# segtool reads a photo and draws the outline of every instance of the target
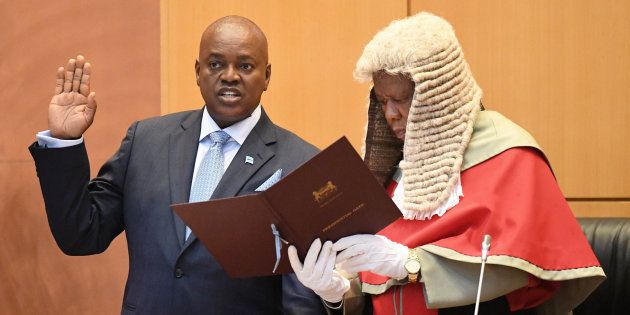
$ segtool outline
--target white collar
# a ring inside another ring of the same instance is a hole
[[[209,114],[206,108],[204,107],[201,125],[201,129],[199,139],[199,141],[203,140],[210,133],[220,130],[224,131],[241,146],[260,118],[261,114],[261,105],[259,104],[250,116],[223,129],[219,127]]]

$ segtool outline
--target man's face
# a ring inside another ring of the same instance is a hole
[[[209,32],[203,36],[200,46],[199,60],[195,64],[197,82],[209,114],[222,129],[250,116],[259,103],[262,93],[267,89],[271,73],[271,67],[267,63],[267,48],[265,40],[249,29],[241,25],[224,25]]]
[[[385,117],[390,128],[397,138],[404,141],[405,137],[407,121],[411,105],[415,85],[413,81],[403,75],[391,75],[384,72],[378,72],[373,75],[374,89],[375,96],[382,107]]]

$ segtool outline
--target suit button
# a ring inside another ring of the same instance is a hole
[[[181,268],[177,268],[175,271],[175,277],[178,278],[182,278],[184,274],[183,270]]]

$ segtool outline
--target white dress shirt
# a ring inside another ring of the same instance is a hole
[[[250,116],[222,130],[227,133],[230,137],[223,147],[223,161],[224,171],[226,170],[243,143],[251,131],[257,123],[261,115],[261,106],[259,105]],[[211,117],[206,110],[204,110],[201,125],[201,129],[199,137],[199,143],[195,163],[193,177],[193,181],[196,176],[200,164],[203,158],[211,146],[210,139],[205,137],[211,133],[221,129]]]
[[[230,137],[227,142],[223,145],[223,163],[224,171],[226,170],[243,143],[260,118],[261,112],[261,106],[259,105],[250,116],[222,130],[227,133]],[[206,136],[221,129],[211,117],[206,110],[204,110],[201,125],[201,129],[199,137],[199,143],[194,167],[193,180],[191,183],[191,191],[192,189],[192,183],[197,175],[197,172],[201,162],[211,146],[210,138]],[[191,232],[190,228],[186,225],[186,232],[185,239],[187,240]]]

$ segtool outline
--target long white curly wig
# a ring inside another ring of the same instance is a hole
[[[482,93],[471,73],[453,29],[447,21],[430,13],[422,12],[413,16],[392,22],[389,26],[378,32],[366,46],[356,65],[354,76],[362,82],[371,81],[374,74],[382,70],[390,74],[404,74],[415,82],[415,91],[409,113],[404,144],[393,135],[388,126],[381,107],[371,91],[368,112],[368,122],[364,147],[364,157],[367,164],[381,183],[386,184],[403,153],[403,160],[400,165],[404,180],[404,210],[417,212],[418,219],[437,209],[449,196],[459,179],[464,152],[470,140],[476,115],[479,111]]]

